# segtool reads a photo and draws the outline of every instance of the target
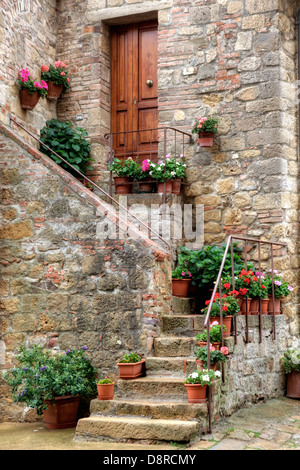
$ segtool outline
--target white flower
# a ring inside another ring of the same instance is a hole
[[[203,375],[203,377],[202,375],[203,381],[209,382],[210,380],[210,379],[208,375]]]
[[[197,372],[193,372],[190,376],[192,378],[197,378],[198,377],[198,373]]]
[[[221,372],[219,371],[215,371],[215,375],[218,377],[221,377]]]

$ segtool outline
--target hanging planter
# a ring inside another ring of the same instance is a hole
[[[20,99],[21,107],[26,110],[32,110],[37,104],[41,96],[43,99],[47,94],[48,87],[46,82],[42,80],[39,82],[32,78],[27,68],[23,69],[19,72],[19,77],[16,81],[20,89]]]
[[[210,114],[209,116],[200,116],[196,119],[193,127],[191,132],[199,135],[198,136],[197,143],[202,147],[212,147],[214,141],[214,137],[218,130],[218,125],[221,120],[214,115]]]
[[[70,80],[68,76],[69,72],[68,67],[63,61],[57,60],[54,65],[43,65],[41,68],[41,77],[48,85],[48,93],[47,98],[50,100],[56,100],[60,97],[61,93],[65,91],[69,88],[70,84]]]
[[[47,98],[50,100],[57,100],[60,96],[63,90],[63,86],[62,84],[60,85],[55,84],[53,81],[50,81],[46,84],[48,84],[48,91]]]
[[[32,93],[25,89],[21,89],[23,90],[20,90],[20,101],[22,109],[31,110],[36,106],[39,101],[40,97],[40,94],[36,91]]]
[[[214,142],[214,133],[200,132],[198,134],[197,144],[198,142],[201,147],[212,147]]]

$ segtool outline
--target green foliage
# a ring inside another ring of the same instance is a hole
[[[210,352],[210,363],[213,364],[220,362],[226,362],[227,359],[226,354],[221,351],[222,350],[211,349]],[[206,369],[207,365],[207,359],[208,353],[207,346],[203,346],[205,347],[199,347],[195,348],[196,358],[196,359],[204,361],[203,362],[203,364]],[[228,348],[224,348],[225,350]]]
[[[56,62],[57,66],[50,65],[49,67],[44,67],[49,69],[47,71],[43,71],[43,67],[42,66],[41,78],[45,81],[47,82],[52,81],[54,84],[59,85],[63,85],[63,91],[66,91],[69,87],[70,80],[68,76],[69,72],[66,65],[59,61]]]
[[[140,362],[142,358],[137,354],[133,353],[129,353],[131,354],[125,354],[121,360],[120,359],[119,363],[133,363]]]
[[[219,325],[214,325],[210,327],[209,331],[210,335],[210,342],[213,343],[217,342],[221,342],[222,338],[221,329],[221,325],[217,324]],[[196,340],[199,341],[203,342],[207,342],[207,330],[205,329],[203,333],[199,333],[196,337]],[[224,332],[228,331],[224,324],[223,327],[223,332]]]
[[[185,269],[191,272],[192,276],[192,283],[197,285],[200,288],[205,287],[208,289],[213,288],[220,269],[226,245],[222,244],[221,246],[215,245],[209,246],[205,246],[199,250],[191,250],[185,247],[181,247],[178,256],[178,265],[185,267]],[[242,250],[238,247],[237,243],[233,243],[233,259],[234,273],[237,275],[241,270],[244,265],[241,255]],[[231,254],[230,250],[226,257],[223,271],[223,275],[227,276],[231,274]]]
[[[200,132],[212,133],[216,134],[218,131],[218,127],[220,120],[214,113],[214,115],[210,114],[209,116],[198,116],[191,131],[193,133],[197,134]]]
[[[96,382],[96,370],[91,364],[85,353],[85,348],[69,350],[67,352],[54,355],[48,350],[44,351],[41,347],[35,345],[32,349],[20,348],[20,353],[17,358],[20,365],[4,375],[4,377],[12,389],[12,396],[15,402],[25,402],[28,406],[36,409],[39,416],[47,406],[43,400],[54,400],[55,397],[60,397],[70,395],[78,397],[94,397],[97,395]]]
[[[274,294],[276,298],[286,297],[287,296],[293,291],[293,287],[289,286],[288,282],[283,280],[281,273],[278,273],[277,270],[273,270],[274,288]],[[264,282],[266,285],[268,290],[268,294],[271,295],[273,290],[272,287],[272,270],[270,270],[265,279]]]
[[[191,277],[191,273],[184,268],[186,267],[181,266],[177,266],[172,272],[172,278],[175,279],[190,279]]]
[[[300,350],[290,349],[288,349],[284,354],[281,360],[282,365],[285,372],[287,374],[295,370],[296,371],[300,371]]]
[[[235,297],[233,296],[227,296],[225,293],[222,297],[222,316],[224,317],[233,315],[234,316],[239,312],[240,308],[238,303]],[[213,300],[212,306],[210,312],[210,317],[219,317],[220,315],[220,305],[219,294],[216,294],[214,299]],[[205,315],[206,315],[208,311],[210,300],[207,300],[205,303],[207,306],[203,309],[200,311]]]
[[[211,369],[210,370],[204,369],[202,370],[198,370],[190,374],[186,380],[185,379],[184,383],[191,384],[197,384],[206,385],[210,386],[213,381],[221,376],[221,372],[217,371],[216,372]]]
[[[138,181],[141,170],[141,169],[140,165],[134,160],[130,157],[127,159],[123,159],[123,160],[116,158],[111,162],[108,163],[108,169],[118,176],[123,177],[130,177]]]
[[[99,379],[101,380],[97,381],[97,384],[101,385],[104,384],[112,384],[113,382],[109,379],[106,377],[103,379]]]
[[[90,157],[90,143],[87,139],[88,135],[87,131],[79,127],[74,128],[71,122],[62,122],[52,118],[50,121],[47,121],[45,127],[40,132],[41,136],[40,140],[71,164],[74,168],[84,174],[86,173],[86,170],[93,170],[88,164],[92,160]],[[66,169],[68,171],[76,175],[68,165],[42,145],[41,146],[40,150],[55,161],[59,165]]]
[[[175,178],[179,178],[184,179],[186,175],[186,165],[181,158],[176,160],[172,155],[167,155],[165,161],[162,159],[157,163],[150,162],[150,168],[149,175],[154,179],[160,182],[169,181]]]

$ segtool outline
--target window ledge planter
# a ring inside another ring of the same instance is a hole
[[[139,377],[143,375],[144,375],[145,358],[141,360],[141,361],[133,363],[117,363],[117,365],[119,369],[119,378],[125,380],[131,380]]]
[[[132,186],[131,181],[132,183],[132,178],[127,176],[116,176],[114,177],[115,185],[115,193],[118,194],[130,194],[132,191]]]
[[[157,185],[157,192],[160,193],[164,193],[164,183],[165,185],[165,192],[170,194],[171,193],[173,192],[173,181],[171,180],[167,180],[164,182],[158,182]]]
[[[76,426],[77,422],[77,415],[79,404],[80,398],[71,396],[67,396],[63,397],[54,397],[54,403],[50,400],[45,400],[45,402],[48,406],[47,410],[43,410],[43,415],[45,424],[48,429],[64,429]]]

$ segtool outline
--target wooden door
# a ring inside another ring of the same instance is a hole
[[[140,161],[146,158],[157,159],[158,136],[157,132],[158,122],[157,69],[157,23],[147,22],[113,28],[111,36],[111,132],[118,135],[113,135],[113,148],[116,156],[124,158],[135,157]]]

